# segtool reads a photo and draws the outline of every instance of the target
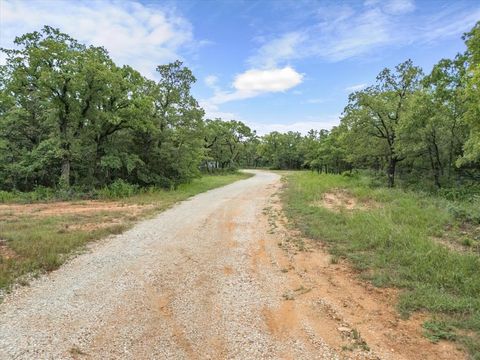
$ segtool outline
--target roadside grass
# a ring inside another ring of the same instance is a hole
[[[480,253],[471,246],[453,248],[443,244],[443,239],[452,240],[460,235],[474,243],[480,223],[475,220],[480,209],[474,201],[460,203],[422,193],[375,187],[371,187],[369,178],[295,172],[286,175],[286,188],[283,194],[285,211],[292,224],[309,237],[328,243],[330,251],[335,257],[348,259],[365,279],[380,287],[394,286],[402,289],[397,309],[405,316],[414,311],[427,311],[433,316],[424,326],[425,335],[434,342],[443,339],[457,341],[465,346],[473,359],[480,359]],[[344,189],[360,203],[376,202],[377,206],[350,210],[346,208],[335,211],[319,205],[327,192]]]
[[[34,205],[23,205],[13,204],[0,206],[0,300],[1,293],[9,290],[14,283],[27,284],[30,278],[37,276],[42,273],[56,269],[70,257],[83,249],[87,243],[113,234],[121,233],[132,226],[135,221],[151,216],[170,207],[174,204],[197,194],[252,176],[246,173],[231,173],[226,175],[206,175],[188,184],[184,184],[171,191],[152,189],[116,201],[102,202],[82,201],[44,204],[48,209],[49,213],[43,213],[36,208],[28,210]],[[70,212],[55,211],[61,205],[68,210],[68,206],[87,207],[93,204],[92,211]],[[108,206],[115,207],[115,211],[108,211]],[[94,207],[99,204],[106,205],[99,209]]]

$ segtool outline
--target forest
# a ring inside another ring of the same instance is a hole
[[[338,125],[330,130],[312,129],[306,136],[296,132],[281,133],[274,132],[261,136],[241,121],[206,118],[203,110],[190,92],[196,80],[192,72],[179,61],[157,66],[158,82],[146,78],[132,67],[116,65],[103,47],[86,46],[57,29],[47,26],[41,30],[15,38],[15,49],[2,49],[7,63],[0,67],[0,190],[25,192],[48,188],[71,192],[80,192],[120,182],[142,187],[174,188],[207,172],[227,171],[241,167],[266,167],[276,169],[307,169],[318,172],[351,174],[360,171],[369,173],[391,188],[399,183],[431,190],[475,185],[480,177],[480,22],[464,36],[466,50],[452,59],[441,59],[427,75],[409,59],[393,68],[382,70],[371,85],[350,95]]]

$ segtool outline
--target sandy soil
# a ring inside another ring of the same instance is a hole
[[[463,358],[462,354],[450,343],[431,344],[421,336],[421,315],[407,321],[399,319],[394,309],[396,291],[375,289],[360,282],[345,264],[332,264],[323,249],[285,229],[277,195],[280,186],[279,175],[258,171],[255,177],[198,195],[121,234],[92,245],[89,252],[77,257],[58,270],[33,282],[30,286],[17,289],[0,305],[0,359],[344,359],[444,359]]]
[[[4,216],[20,216],[43,217],[48,216],[86,214],[104,212],[128,212],[135,215],[140,213],[147,208],[152,208],[151,205],[124,204],[119,202],[109,202],[89,200],[78,202],[56,202],[48,203],[26,204],[0,204],[0,217]]]

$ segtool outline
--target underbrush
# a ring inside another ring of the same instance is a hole
[[[131,184],[121,179],[116,180],[110,184],[99,188],[94,189],[80,186],[73,186],[68,189],[52,188],[41,186],[36,187],[35,190],[29,192],[13,191],[4,191],[0,190],[0,204],[17,203],[23,203],[27,204],[31,203],[63,201],[90,200],[100,199],[101,200],[116,200],[144,194],[163,193],[171,191],[175,191],[192,187],[196,187],[207,179],[207,183],[221,183],[230,178],[240,178],[249,177],[244,173],[233,170],[219,170],[214,172],[204,174],[202,177],[194,179],[189,182],[168,187],[150,186],[145,187],[135,184]],[[222,177],[221,181],[214,181],[218,177]]]
[[[287,214],[294,225],[302,230],[307,236],[327,242],[330,246],[330,251],[336,256],[348,259],[359,271],[361,276],[377,286],[391,286],[403,289],[399,300],[398,309],[405,316],[414,311],[428,311],[435,317],[425,325],[425,330],[431,339],[441,339],[454,340],[465,345],[474,359],[480,359],[480,278],[478,274],[480,266],[478,229],[480,225],[478,201],[474,199],[454,200],[419,192],[382,188],[371,184],[370,178],[363,176],[319,175],[298,171],[287,176],[287,188],[283,195]],[[360,209],[333,211],[321,206],[316,206],[322,199],[325,193],[335,189],[344,189],[360,202],[375,202],[378,206]],[[467,245],[456,241],[461,236],[468,238],[471,244]]]

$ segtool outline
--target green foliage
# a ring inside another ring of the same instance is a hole
[[[134,185],[127,183],[123,179],[118,179],[101,189],[97,190],[98,197],[101,199],[119,199],[131,196],[138,193],[139,189],[138,185]]]
[[[157,68],[160,78],[158,83],[146,79],[129,66],[119,67],[112,61],[104,48],[83,45],[57,29],[46,26],[40,31],[23,35],[15,40],[16,50],[2,49],[6,56],[6,64],[0,67],[0,189],[7,191],[17,190],[29,193],[39,187],[62,189],[67,197],[73,187],[102,188],[119,179],[135,185],[173,187],[199,176],[199,166],[204,156],[203,111],[189,92],[195,79],[190,70],[177,61]]]
[[[252,151],[252,146],[257,145],[255,132],[241,122],[233,120],[227,122],[220,119],[211,120],[207,119],[205,126],[205,149],[206,155],[203,167],[209,172],[223,171],[236,169],[239,165],[243,164],[256,166],[256,160],[255,155]]]
[[[466,84],[465,95],[467,103],[467,108],[465,120],[469,128],[469,135],[464,145],[465,155],[458,160],[459,164],[478,163],[480,160],[480,108],[478,104],[480,103],[480,22],[477,22],[473,29],[468,33],[464,37],[467,47],[466,58],[467,56],[468,71],[466,77]]]
[[[441,340],[456,340],[457,336],[456,336],[454,327],[446,322],[444,321],[427,321],[423,324],[423,328],[425,329],[424,333],[427,338],[433,342],[436,343]]]

